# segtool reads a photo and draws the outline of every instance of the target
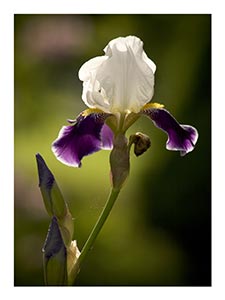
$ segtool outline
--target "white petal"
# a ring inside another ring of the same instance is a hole
[[[100,66],[107,58],[106,56],[100,56],[93,58],[89,60],[81,66],[80,70],[79,71],[78,76],[81,81],[85,81],[88,80],[90,76],[90,72],[91,72]]]
[[[145,61],[152,70],[153,74],[154,74],[156,70],[156,66],[154,62],[150,59],[148,58],[145,52],[143,52],[142,56],[144,61]]]
[[[79,72],[79,78],[84,82],[82,100],[90,107],[96,107],[101,109],[106,112],[110,112],[114,113],[121,112],[139,112],[144,105],[151,100],[154,90],[154,73],[156,69],[155,65],[147,56],[143,49],[143,42],[138,38],[134,36],[129,36],[124,38],[120,37],[110,41],[104,50],[106,56],[101,56],[90,60],[83,65]]]

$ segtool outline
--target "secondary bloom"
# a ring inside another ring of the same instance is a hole
[[[198,138],[198,132],[194,127],[187,125],[180,125],[172,115],[165,109],[163,105],[156,103],[150,103],[154,93],[154,74],[157,67],[152,60],[148,58],[143,48],[143,42],[138,38],[133,36],[114,38],[104,49],[105,55],[96,57],[83,64],[79,71],[79,77],[83,84],[82,100],[89,108],[84,111],[74,120],[68,120],[71,125],[62,127],[57,138],[52,145],[52,149],[57,158],[62,162],[71,166],[80,167],[82,158],[101,149],[112,149],[115,138],[119,134],[125,134],[126,130],[140,117],[144,115],[148,117],[153,121],[154,125],[166,132],[168,136],[166,147],[169,150],[178,150],[182,156],[193,150]]]

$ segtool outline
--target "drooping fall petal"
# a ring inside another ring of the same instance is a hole
[[[100,114],[95,113],[85,116],[81,114],[76,120],[75,124],[67,126],[63,126],[59,133],[58,138],[54,141],[52,145],[52,149],[57,158],[62,162],[67,165],[77,167],[81,167],[81,161],[83,157],[98,151],[102,149],[112,149],[112,144],[113,134],[111,130],[104,122],[108,115],[102,113]]]
[[[189,152],[193,150],[198,138],[198,134],[197,130],[193,127],[189,125],[180,125],[172,115],[166,110],[162,108],[156,109],[158,108],[148,108],[150,109],[145,109],[141,112],[148,116],[152,120],[156,127],[160,128],[167,133],[168,139],[165,147],[169,150],[180,151],[181,156],[183,156]]]

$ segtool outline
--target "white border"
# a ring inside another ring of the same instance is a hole
[[[219,0],[217,5],[216,1],[203,0],[190,0],[186,1],[172,0],[169,1],[165,0],[159,0],[155,1],[151,0],[126,1],[118,0],[109,1],[95,0],[65,0],[61,1],[57,0],[50,0],[36,1],[22,0],[18,1],[14,0],[8,0],[5,4],[1,4],[4,10],[14,14],[25,13],[31,13],[40,14],[44,13],[53,14],[57,13],[62,14],[92,13],[96,14],[103,13],[130,13],[137,14],[141,13],[146,14],[156,13],[163,14],[174,14],[201,13],[210,14],[219,4]]]
[[[126,297],[133,299],[141,298],[164,299],[220,299],[225,296],[224,289],[225,250],[224,243],[225,196],[224,191],[225,180],[224,151],[224,133],[223,126],[225,116],[224,103],[225,68],[224,59],[225,55],[224,36],[224,10],[221,1],[192,0],[186,1],[130,1],[120,1],[88,0],[76,1],[72,0],[54,1],[29,1],[25,0],[15,1],[1,1],[0,8],[0,60],[0,71],[1,93],[0,99],[1,145],[0,185],[1,189],[0,206],[0,236],[1,242],[0,251],[0,294],[4,293],[8,297],[14,296],[18,299],[28,299],[36,297],[50,296],[56,299],[64,299],[70,295],[75,298],[89,296],[96,299],[115,298],[122,299]],[[203,13],[212,14],[213,35],[212,54],[213,95],[212,110],[213,123],[212,138],[213,160],[212,170],[213,204],[212,242],[213,250],[213,286],[205,288],[199,287],[157,287],[109,288],[105,287],[85,288],[46,288],[13,288],[13,280],[14,256],[13,233],[13,144],[13,62],[13,21],[14,15],[19,13],[58,13],[62,14],[79,13],[175,13]]]
[[[0,238],[1,242],[0,251],[0,258],[1,262],[0,273],[0,286],[4,286],[8,288],[13,285],[14,253],[14,245],[13,241],[14,233],[13,223],[14,211],[13,207],[14,203],[14,170],[13,166],[14,158],[14,151],[13,147],[14,143],[14,138],[13,134],[14,128],[14,103],[13,72],[14,68],[13,51],[13,15],[9,12],[7,13],[0,8],[1,13],[0,17],[1,21],[0,32],[0,39],[1,43],[0,50],[0,77],[1,87],[0,106],[1,138],[0,155],[1,159],[0,170],[0,183],[1,189],[0,212]]]

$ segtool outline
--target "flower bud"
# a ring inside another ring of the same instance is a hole
[[[61,218],[65,216],[67,211],[67,206],[60,191],[56,182],[54,176],[47,166],[44,160],[40,154],[37,154],[36,157],[39,179],[39,185],[43,198],[46,209],[49,215],[51,216],[55,215],[59,218]]]
[[[151,142],[149,137],[142,133],[138,132],[135,134],[130,136],[129,143],[130,147],[133,143],[134,145],[134,152],[136,156],[140,156],[141,155],[145,152],[146,152],[149,147],[151,146]]]
[[[73,234],[73,220],[66,203],[52,173],[47,166],[44,160],[40,154],[37,154],[36,157],[38,169],[39,181],[39,185],[42,195],[46,210],[51,217],[54,216],[57,218],[58,225],[64,242],[66,246],[69,246],[71,242]]]
[[[57,220],[58,219],[54,216],[50,224],[46,240],[43,249],[42,248],[43,254],[43,258],[44,274],[45,284],[49,286],[67,285],[67,252],[62,238]]]

